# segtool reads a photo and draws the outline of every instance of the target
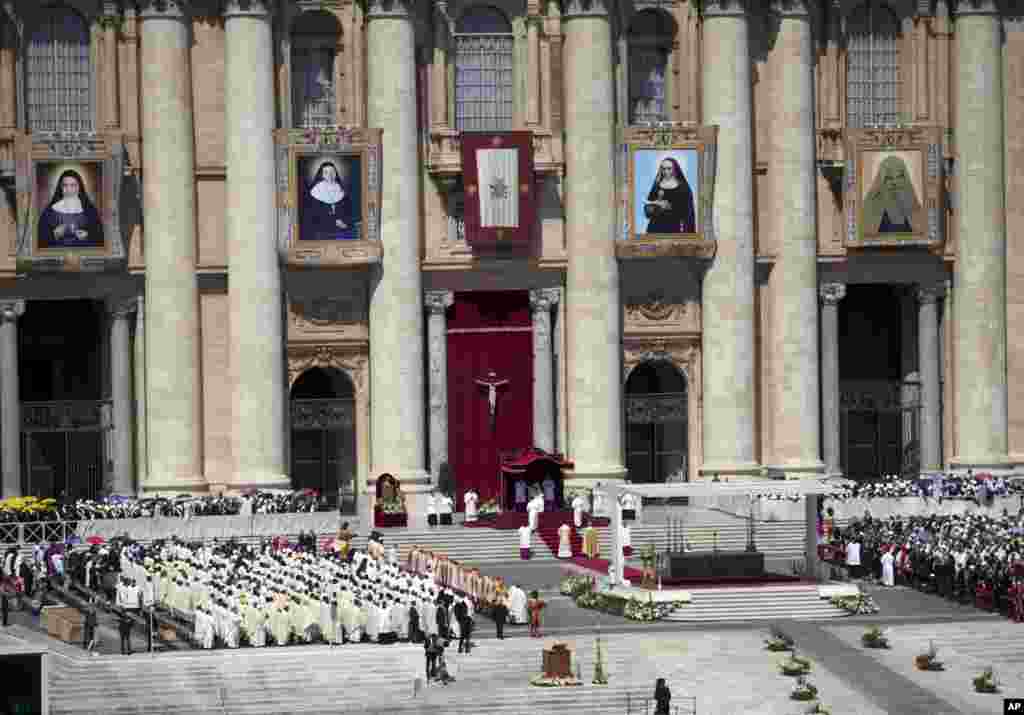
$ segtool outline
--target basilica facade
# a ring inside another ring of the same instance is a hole
[[[314,488],[356,512],[381,474],[392,474],[415,503],[447,472],[458,489],[501,499],[500,463],[514,450],[532,446],[564,458],[569,485],[625,478],[639,482],[843,473],[855,478],[949,468],[1009,471],[1024,458],[1024,327],[1024,262],[1012,240],[1024,222],[1016,191],[1024,184],[1024,7],[990,0],[304,0],[11,0],[0,14],[0,169],[6,207],[0,227],[0,418],[3,496],[215,492],[262,488]]]

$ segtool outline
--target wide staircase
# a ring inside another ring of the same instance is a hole
[[[842,617],[848,615],[846,611],[831,604],[829,600],[820,597],[817,585],[810,583],[796,583],[781,585],[760,585],[729,587],[699,588],[689,590],[692,602],[673,611],[665,620],[681,622],[716,622],[792,620],[810,620]]]
[[[592,645],[582,642],[578,665],[586,686],[570,688],[541,688],[529,686],[528,678],[540,671],[540,642],[524,638],[508,640],[500,647],[483,646],[467,657],[447,651],[449,668],[456,681],[453,685],[418,687],[415,681],[424,675],[423,648],[406,644],[389,645],[305,646],[245,650],[88,657],[70,646],[52,646],[49,669],[51,715],[108,714],[188,715],[210,713],[241,715],[279,715],[283,713],[328,713],[477,715],[482,712],[530,715],[643,713],[652,688],[650,672],[630,666],[646,635],[619,636],[607,653],[608,672],[612,674],[611,685],[601,687],[589,685],[593,670]],[[43,636],[14,625],[9,634],[23,641],[48,640]],[[674,689],[681,715],[693,712],[683,692]]]

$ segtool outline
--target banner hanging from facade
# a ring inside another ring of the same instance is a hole
[[[461,138],[462,163],[465,191],[464,215],[466,239],[472,245],[521,245],[529,242],[535,220],[533,177],[533,145],[531,132],[509,132],[505,133],[464,133]]]

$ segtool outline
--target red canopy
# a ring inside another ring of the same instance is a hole
[[[501,468],[503,472],[512,473],[524,473],[528,467],[539,461],[546,461],[557,465],[561,468],[569,468],[573,466],[572,462],[565,460],[562,454],[551,454],[536,448],[525,448],[508,455],[503,455]]]

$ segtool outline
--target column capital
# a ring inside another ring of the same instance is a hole
[[[822,304],[833,306],[838,304],[846,295],[846,284],[834,282],[832,283],[824,283],[819,286],[819,296]]]
[[[918,303],[922,305],[936,303],[940,301],[944,298],[946,291],[946,287],[945,282],[927,285],[917,285],[915,293]]]
[[[563,19],[575,17],[608,17],[612,14],[611,9],[611,0],[562,0],[562,13]]]
[[[266,17],[273,13],[277,4],[277,0],[224,0],[222,11],[222,15],[226,18],[241,16],[256,17]]]
[[[190,16],[191,0],[139,0],[138,7],[138,15],[140,19],[157,18],[167,18],[184,19]]]
[[[778,15],[785,17],[800,18],[807,18],[817,0],[770,0],[770,7],[771,11]]]
[[[453,300],[454,296],[453,291],[447,290],[429,290],[424,292],[424,305],[430,314],[439,314],[443,315],[447,309],[453,305]]]
[[[702,4],[702,17],[746,16],[748,8],[747,0],[704,0]]]
[[[961,17],[973,15],[991,15],[998,16],[1000,12],[996,0],[952,0],[956,17]]]
[[[8,321],[15,322],[24,314],[26,306],[26,301],[19,299],[11,300],[0,301],[0,322],[4,322]]]
[[[108,315],[113,318],[123,320],[129,318],[141,307],[140,298],[135,296],[123,298],[109,298],[105,304],[105,308]]]
[[[550,311],[551,308],[558,304],[561,298],[561,288],[556,287],[554,288],[532,289],[530,292],[530,305],[533,312]]]
[[[413,7],[416,0],[365,0],[366,15],[367,19],[382,17],[412,18],[414,12]]]

